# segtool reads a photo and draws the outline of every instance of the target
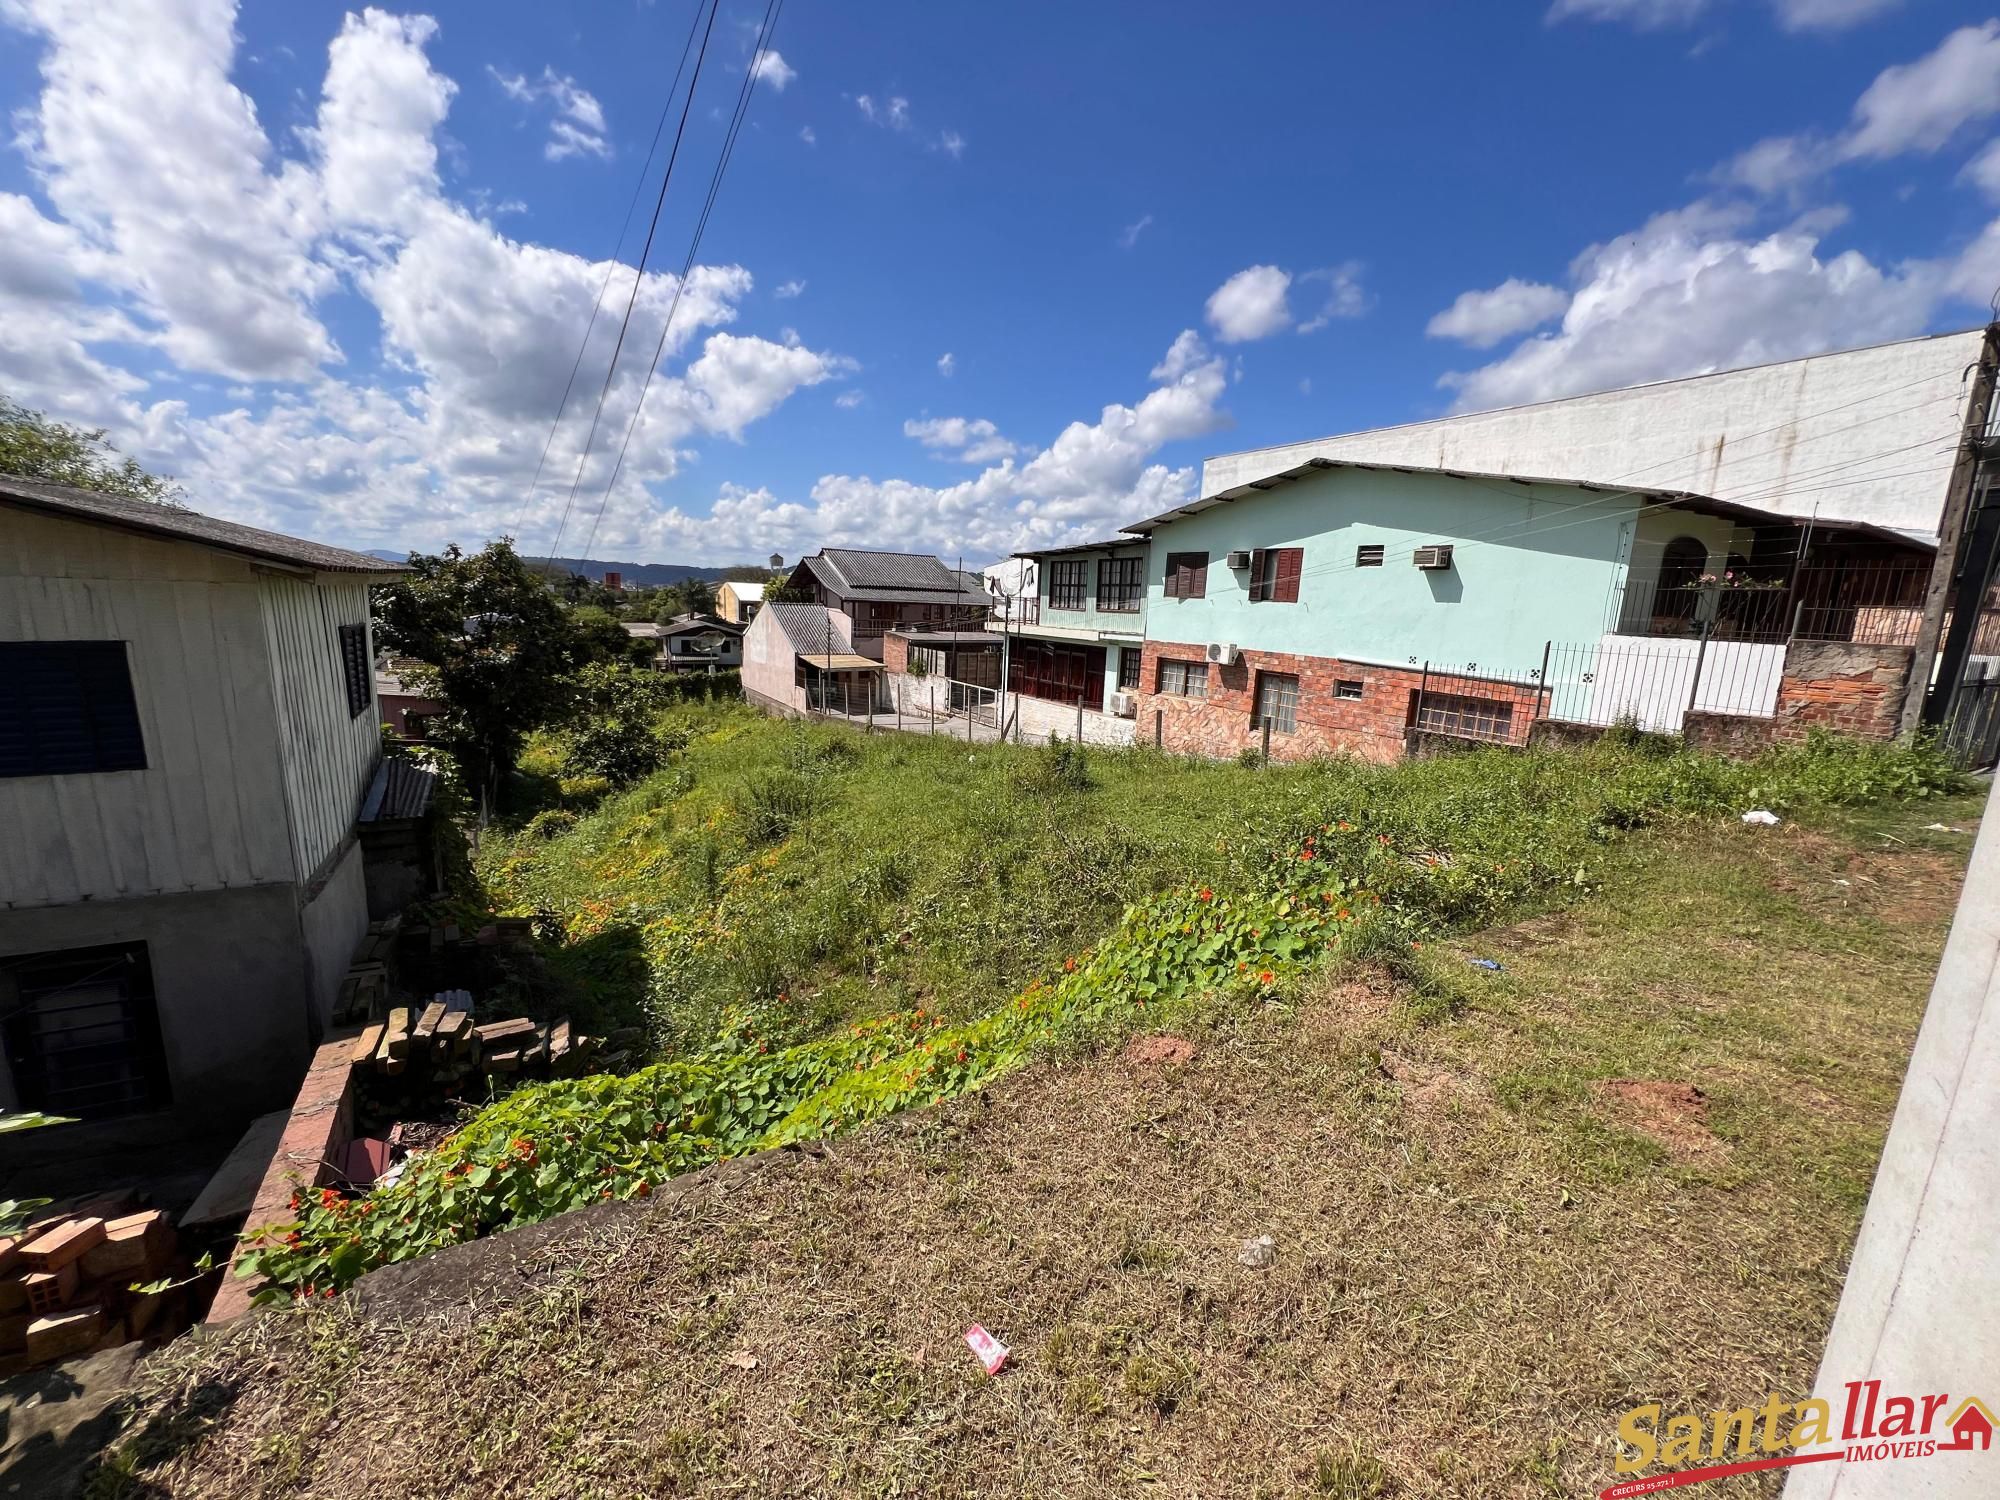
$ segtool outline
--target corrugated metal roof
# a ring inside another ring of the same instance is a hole
[[[864,550],[827,548],[808,562],[830,564],[843,592],[866,588],[897,589],[953,590],[958,584],[951,569],[935,556]]]
[[[403,755],[386,755],[380,763],[364,800],[359,820],[363,823],[402,821],[422,817],[427,810],[437,784],[436,774],[421,767]]]
[[[1010,555],[1016,559],[1031,559],[1080,552],[1096,551],[1129,550],[1143,545],[1143,539],[1137,540],[1128,535],[1106,539],[1033,549],[1018,550]]]
[[[172,540],[190,542],[259,559],[329,572],[357,573],[391,577],[408,571],[406,566],[345,549],[249,527],[177,507],[0,475],[0,501],[27,509]]]
[[[845,629],[845,617],[820,605],[788,602],[768,604],[763,614],[768,615],[790,644],[795,654],[805,656],[845,653],[851,651],[851,643]]]

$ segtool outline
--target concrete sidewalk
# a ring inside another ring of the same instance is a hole
[[[1888,1137],[1814,1393],[1829,1404],[1838,1425],[1848,1409],[1849,1383],[1880,1381],[1879,1398],[1943,1394],[1929,1438],[1949,1444],[1947,1425],[1971,1396],[2000,1419],[2000,816],[1983,821],[1950,935]],[[1970,1448],[1915,1457],[1857,1457],[1880,1443],[1848,1442],[1845,1458],[1795,1467],[1784,1492],[1786,1500],[1987,1500],[2000,1495],[2000,1447],[1981,1448],[1975,1435]]]

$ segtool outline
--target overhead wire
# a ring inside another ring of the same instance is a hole
[[[709,0],[708,17],[671,149],[649,224],[647,235],[634,274],[633,285],[598,397],[587,436],[578,458],[577,469],[548,555],[553,561],[559,554],[560,541],[576,498],[614,379],[618,361],[640,291],[644,285],[646,268],[696,92],[721,0]]]
[[[620,255],[646,183],[692,47],[702,8],[697,3],[691,14],[690,26],[674,79],[663,101],[646,157],[636,178],[625,215],[605,267],[586,327],[582,336],[531,482],[525,493],[511,536],[520,537],[564,415],[613,275],[620,264]]]
[[[771,52],[770,43],[785,0],[767,0],[766,13],[758,34],[758,43],[745,75],[690,242],[667,314],[620,446],[618,456],[598,504],[583,551],[587,555],[623,467],[650,388],[666,350],[672,327],[715,205],[766,56]]]

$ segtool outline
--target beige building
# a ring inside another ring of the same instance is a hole
[[[381,755],[367,587],[403,570],[375,558],[159,505],[0,477],[0,830],[0,1109],[37,1108],[88,1119],[154,1109],[229,1119],[270,1108],[290,1098],[368,920],[356,818]]]
[[[722,619],[745,627],[754,619],[764,602],[763,583],[729,580],[718,585],[715,592],[716,612]]]

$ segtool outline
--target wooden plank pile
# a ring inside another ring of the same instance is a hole
[[[86,1210],[33,1221],[17,1235],[0,1238],[0,1375],[178,1330],[186,1322],[188,1301],[184,1286],[146,1293],[132,1290],[134,1285],[160,1280],[177,1266],[176,1232],[163,1212],[152,1210],[108,1218]]]
[[[367,1025],[356,1042],[352,1061],[384,1077],[401,1077],[415,1062],[431,1083],[448,1087],[463,1083],[479,1073],[563,1077],[583,1071],[601,1046],[601,1039],[574,1031],[567,1018],[544,1024],[521,1017],[475,1024],[470,991],[450,990],[437,992],[427,1004],[391,1007],[384,1020]]]
[[[399,937],[400,921],[399,917],[371,923],[337,994],[332,1017],[335,1024],[371,1021],[384,1007],[389,990],[389,964]]]

